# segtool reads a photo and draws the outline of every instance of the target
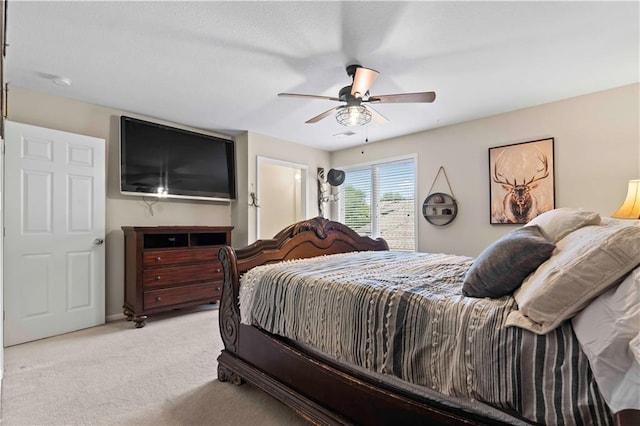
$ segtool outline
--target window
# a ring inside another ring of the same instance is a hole
[[[391,250],[414,251],[416,245],[415,230],[416,226],[415,217],[415,158],[372,164],[351,169],[344,169],[346,175],[344,183],[340,188],[338,207],[340,220],[360,234],[375,238],[382,237],[387,241]]]

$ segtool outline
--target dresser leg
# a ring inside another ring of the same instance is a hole
[[[124,306],[123,313],[126,317],[127,322],[128,321],[132,321],[134,315],[133,312],[129,309],[125,307]]]
[[[145,315],[137,315],[133,317],[133,321],[135,322],[135,327],[137,328],[141,328],[145,326],[145,321],[148,317]]]

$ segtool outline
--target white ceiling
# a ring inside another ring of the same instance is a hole
[[[7,19],[7,50],[5,80],[14,85],[199,128],[233,134],[246,130],[331,151],[372,141],[377,141],[620,86],[639,82],[640,10],[638,2],[361,2],[273,2],[269,1],[183,2],[61,1],[30,2],[9,0]],[[351,83],[344,67],[354,62],[381,72],[370,92],[374,95],[435,90],[438,99],[432,104],[379,104],[374,107],[391,122],[351,129],[340,126],[331,116],[314,125],[304,121],[338,104],[331,101],[276,97],[281,92],[337,96],[340,88]],[[59,87],[50,80],[55,76],[70,78],[70,87]],[[350,129],[355,136],[333,136]]]

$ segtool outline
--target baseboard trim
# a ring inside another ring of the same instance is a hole
[[[122,320],[126,318],[124,314],[122,313],[118,313],[120,314],[115,314],[106,316],[105,318],[106,322],[111,322],[118,321]]]
[[[154,315],[162,316],[164,314],[171,314],[171,312],[180,311],[187,313],[190,312],[195,312],[200,310],[204,310],[219,309],[219,304],[215,303],[206,304],[198,305],[182,309],[177,309],[172,311],[162,312]],[[105,322],[111,322],[118,321],[126,319],[125,313],[120,313],[116,314],[108,315],[105,318]]]

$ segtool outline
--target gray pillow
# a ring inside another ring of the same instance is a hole
[[[511,293],[519,287],[527,276],[533,272],[550,257],[555,248],[554,244],[547,239],[541,228],[537,224],[520,228],[510,232],[487,247],[475,260],[465,276],[462,288],[462,292],[465,296],[498,298]]]

